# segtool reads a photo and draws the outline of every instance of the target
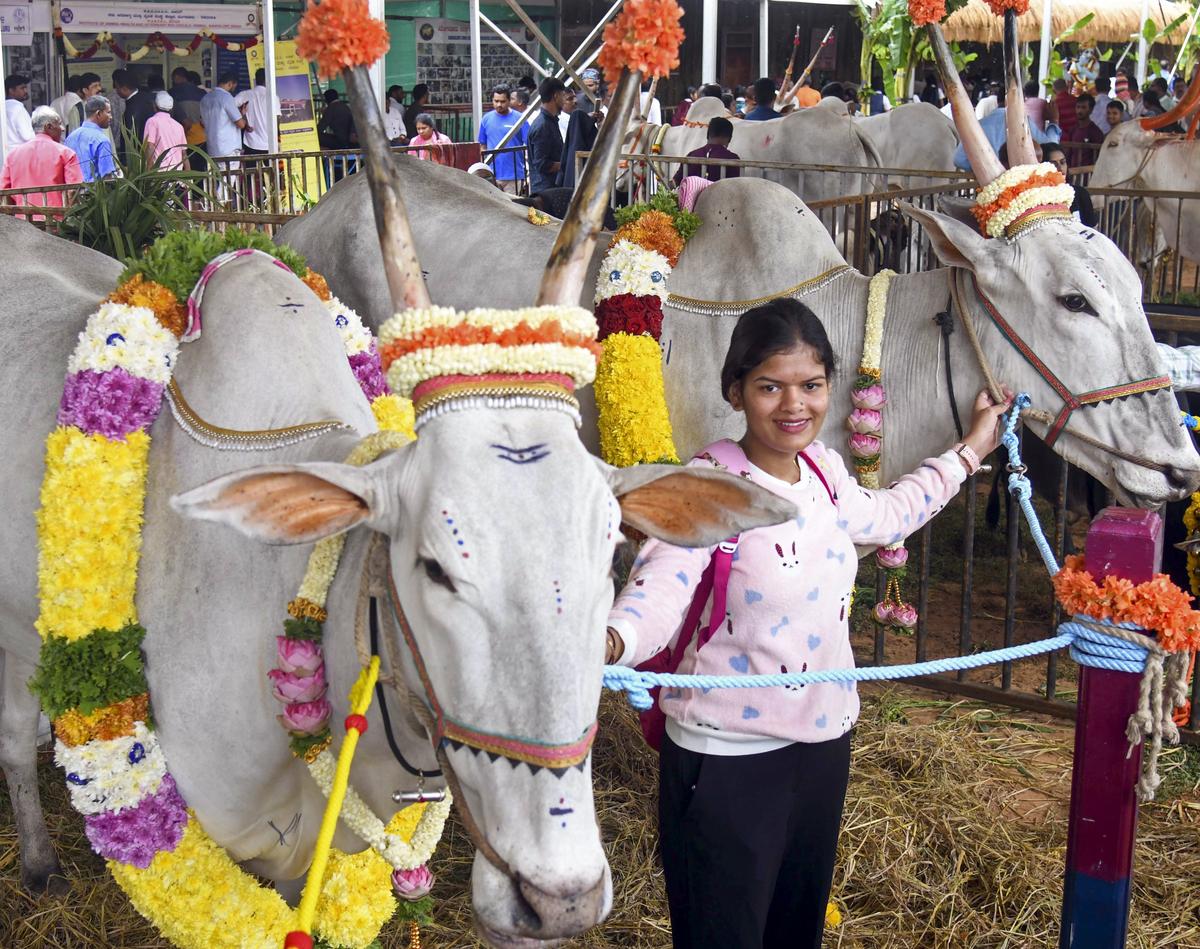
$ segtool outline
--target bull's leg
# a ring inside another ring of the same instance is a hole
[[[63,892],[69,888],[49,835],[41,805],[37,780],[36,745],[39,711],[38,701],[29,691],[26,684],[34,672],[33,666],[11,654],[0,651],[0,766],[5,774],[13,807],[20,852],[22,885],[32,893]]]

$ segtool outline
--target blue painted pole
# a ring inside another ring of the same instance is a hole
[[[1059,949],[1123,949],[1126,941],[1137,814],[1136,786],[1141,764],[1141,745],[1130,754],[1124,728],[1137,705],[1139,675],[1080,666],[1078,705]],[[1151,579],[1162,561],[1163,522],[1155,512],[1108,507],[1095,518],[1087,536],[1086,565],[1093,577],[1120,576],[1137,583]]]

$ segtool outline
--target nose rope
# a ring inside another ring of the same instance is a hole
[[[1169,376],[1161,376],[1129,382],[1076,395],[1069,390],[1003,318],[983,293],[972,275],[973,289],[989,317],[1002,335],[1060,397],[1064,404],[1057,416],[1041,410],[1027,408],[1022,411],[1023,416],[1046,424],[1049,430],[1045,442],[1051,448],[1059,436],[1064,434],[1108,454],[1144,468],[1166,475],[1170,467],[1119,448],[1088,435],[1069,425],[1070,416],[1079,408],[1142,393],[1171,388]],[[949,278],[951,293],[992,399],[997,405],[1004,401],[1003,394],[980,343],[958,280],[957,268],[951,268]]]

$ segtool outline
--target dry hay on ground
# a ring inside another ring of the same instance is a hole
[[[845,921],[827,934],[826,946],[841,949],[937,949],[941,947],[1044,947],[1056,944],[1070,776],[1070,727],[1014,712],[932,698],[928,693],[891,688],[869,689],[858,730],[834,893]],[[52,829],[74,883],[69,897],[32,900],[20,891],[11,809],[6,792],[0,790],[0,946],[13,949],[89,949],[157,947],[161,944],[108,878],[100,860],[88,850],[80,819],[69,808],[60,771],[43,755],[40,778]],[[655,761],[641,739],[632,714],[619,696],[605,695],[595,767],[596,803],[617,886],[614,912],[606,924],[571,945],[579,947],[669,947],[670,941],[661,877],[654,860]],[[1167,776],[1161,801],[1141,808],[1129,945],[1135,949],[1186,949],[1200,942],[1200,753],[1173,748],[1162,765]],[[446,847],[434,864],[439,875],[437,925],[425,932],[425,947],[472,947],[468,882],[472,853],[460,825],[450,823]],[[399,949],[406,943],[399,932],[388,932],[382,949]]]

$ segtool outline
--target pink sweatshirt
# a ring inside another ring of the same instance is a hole
[[[730,572],[725,626],[697,654],[694,639],[678,668],[679,674],[764,674],[854,667],[848,624],[850,601],[858,564],[855,545],[874,546],[896,543],[919,528],[954,496],[965,479],[965,469],[952,451],[931,459],[884,491],[860,488],[840,456],[817,441],[805,451],[822,472],[836,499],[836,508],[818,477],[801,462],[799,481],[792,486],[753,466],[741,475],[796,504],[798,515],[792,521],[743,533]],[[708,754],[746,754],[772,750],[793,742],[820,742],[841,737],[857,721],[859,702],[855,685],[837,683],[762,689],[662,690],[659,696],[669,735],[680,746]],[[625,587],[615,601],[608,620],[627,646],[620,663],[634,666],[657,654],[677,637],[696,585],[715,548],[691,550],[652,540],[644,546]],[[700,628],[709,625],[707,607]],[[693,458],[691,465],[714,464]]]

